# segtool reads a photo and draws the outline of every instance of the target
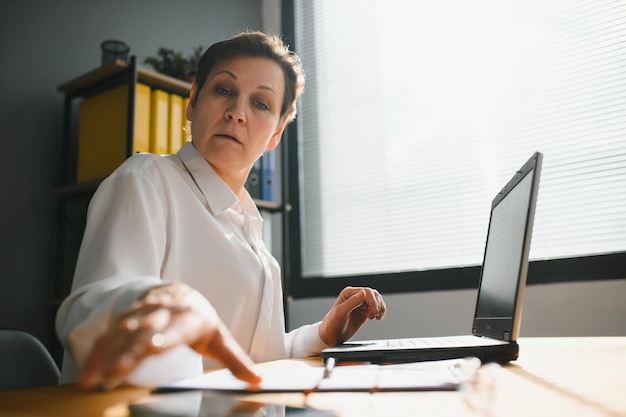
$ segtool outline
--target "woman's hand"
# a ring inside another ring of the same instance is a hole
[[[340,293],[334,305],[324,318],[321,323],[319,330],[319,334],[321,338],[327,345],[332,346],[350,339],[363,325],[368,320],[375,319],[379,320],[383,319],[386,313],[386,306],[381,295],[377,290],[365,287],[346,287]]]
[[[86,388],[98,386],[112,388],[118,385],[148,356],[162,352],[178,345],[185,344],[204,356],[213,357],[229,368],[236,377],[252,384],[258,384],[261,378],[251,370],[253,362],[232,336],[208,301],[198,292],[183,284],[173,283],[152,288],[136,301],[113,322],[107,332],[98,339],[83,366],[78,384]]]

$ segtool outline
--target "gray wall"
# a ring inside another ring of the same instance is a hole
[[[51,348],[56,343],[52,328],[54,308],[49,302],[53,292],[56,244],[57,204],[52,192],[59,182],[63,97],[56,90],[57,86],[101,65],[100,42],[110,38],[123,40],[130,46],[139,63],[163,46],[188,54],[198,45],[208,46],[212,43],[246,29],[262,29],[262,2],[258,0],[100,0],[66,0],[58,1],[38,0],[0,1],[0,139],[3,149],[0,177],[1,190],[0,219],[3,236],[0,240],[0,327],[17,328],[31,332]]]
[[[605,336],[626,335],[626,305],[623,301],[626,294],[626,280],[563,283],[527,286],[524,300],[521,331],[521,336],[545,337],[568,336]],[[476,295],[476,290],[454,290],[450,291],[399,294],[384,295],[388,309],[387,317],[383,321],[367,323],[356,336],[355,341],[376,338],[391,338],[467,334],[471,331]],[[294,300],[289,302],[289,327],[291,328],[322,319],[334,301],[333,297],[316,299]]]

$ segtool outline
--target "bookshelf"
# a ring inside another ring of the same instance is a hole
[[[118,157],[119,163],[134,153],[135,125],[135,112],[137,100],[137,85],[144,85],[155,91],[162,91],[168,94],[173,94],[187,98],[191,87],[190,83],[180,80],[137,66],[136,59],[133,55],[128,62],[117,60],[110,64],[95,69],[57,86],[57,90],[64,95],[64,113],[62,140],[62,163],[61,186],[70,186],[77,183],[78,146],[79,142],[78,123],[75,106],[77,102],[97,96],[124,85],[128,86],[126,93],[126,135],[125,154]],[[104,177],[111,172],[105,172]]]

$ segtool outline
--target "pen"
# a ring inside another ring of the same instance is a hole
[[[323,379],[324,378],[329,378],[336,364],[336,359],[333,357],[328,357],[325,362],[324,367]]]

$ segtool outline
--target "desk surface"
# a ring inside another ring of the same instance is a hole
[[[626,389],[622,383],[626,374],[626,337],[520,338],[520,359],[499,369],[492,370],[483,382],[483,388],[473,392],[315,393],[306,397],[302,394],[256,394],[244,396],[248,399],[292,405],[307,404],[316,408],[333,409],[339,417],[352,417],[352,416],[477,416],[478,415],[517,417],[516,416],[587,416],[626,417]],[[121,388],[109,392],[83,391],[72,385],[0,392],[0,416],[84,416],[122,417],[129,415],[127,405],[131,401],[150,398],[150,390],[144,388]],[[319,359],[305,359],[313,365],[322,365]],[[493,381],[492,388],[485,388],[484,381]],[[488,405],[488,413],[482,406]]]

